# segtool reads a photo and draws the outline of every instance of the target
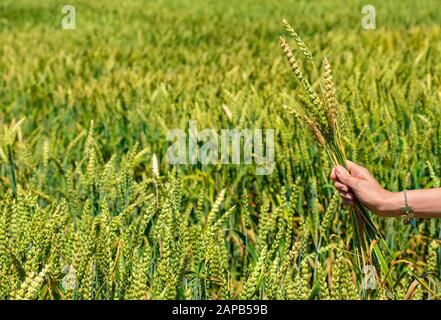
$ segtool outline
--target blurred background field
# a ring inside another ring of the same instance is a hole
[[[397,286],[363,292],[359,275],[351,271],[352,232],[346,209],[339,204],[328,177],[331,168],[326,154],[318,147],[305,129],[281,109],[282,104],[293,104],[301,89],[290,71],[279,48],[278,37],[283,33],[282,18],[288,19],[311,48],[318,64],[325,55],[332,64],[340,109],[345,118],[345,140],[349,158],[369,168],[384,186],[391,190],[440,186],[441,172],[441,2],[436,0],[414,1],[369,1],[376,9],[376,30],[364,30],[361,26],[363,1],[135,1],[70,1],[76,9],[76,30],[62,30],[62,1],[3,0],[0,6],[0,190],[3,199],[0,205],[1,298],[119,298],[281,298],[434,298],[421,284],[409,293],[412,278],[407,274],[409,267],[419,273],[428,272],[435,278],[439,276],[440,266],[436,241],[441,233],[439,220],[419,220],[415,230],[398,219],[375,218],[397,260],[406,259],[393,271]],[[168,130],[175,128],[187,129],[190,119],[198,122],[198,128],[271,128],[276,130],[275,170],[269,176],[256,176],[253,165],[182,165],[174,170],[165,160]],[[152,154],[158,157],[160,178],[152,172]],[[221,105],[226,105],[233,115],[229,120]],[[225,189],[225,201],[213,202]]]

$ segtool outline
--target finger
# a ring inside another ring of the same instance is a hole
[[[339,165],[339,166],[336,167],[336,175],[339,181],[347,186],[352,189],[356,189],[356,185],[358,181],[358,179],[354,177],[351,176],[346,170],[346,169]]]
[[[352,192],[339,192],[340,196],[345,199],[350,200],[351,200],[355,201],[356,197]]]
[[[331,180],[335,180],[337,179],[335,171],[335,167],[333,167],[331,171],[330,178]]]
[[[344,192],[348,192],[349,190],[349,188],[345,185],[337,181],[335,181],[334,186],[337,190]]]
[[[357,177],[363,178],[367,178],[370,174],[368,169],[356,163],[349,160],[346,160],[346,163],[349,171],[351,175],[355,175],[355,173]]]
[[[362,166],[350,160],[346,160],[346,165],[349,171],[350,171],[354,169],[357,170],[355,169],[363,168]]]

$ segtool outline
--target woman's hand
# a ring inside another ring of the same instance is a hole
[[[333,168],[330,177],[334,182],[334,186],[339,192],[344,202],[349,205],[354,205],[357,199],[378,215],[385,216],[395,216],[396,210],[397,194],[386,190],[381,186],[367,169],[354,163],[354,162],[347,160],[346,162],[349,172],[343,167],[339,165]]]

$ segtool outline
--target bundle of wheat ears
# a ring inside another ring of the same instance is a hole
[[[323,58],[323,85],[319,75],[311,51],[287,21],[283,20],[284,28],[294,39],[300,51],[312,68],[312,72],[314,79],[310,82],[306,77],[286,40],[280,36],[280,44],[289,65],[306,91],[306,95],[298,97],[300,106],[283,106],[285,110],[292,114],[298,119],[305,122],[320,145],[324,147],[334,165],[340,165],[346,168],[346,158],[338,118],[336,93],[331,71],[331,67],[327,59]],[[364,265],[378,265],[382,274],[387,277],[388,273],[388,265],[385,260],[383,252],[387,252],[387,247],[369,213],[368,209],[361,202],[357,201],[351,209],[351,216],[354,232],[354,239],[356,247],[356,261],[359,267],[357,271],[362,272]]]

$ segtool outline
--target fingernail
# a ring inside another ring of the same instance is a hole
[[[344,168],[340,166],[337,166],[336,169],[337,174],[341,175],[344,174]]]

